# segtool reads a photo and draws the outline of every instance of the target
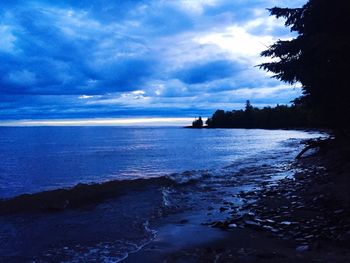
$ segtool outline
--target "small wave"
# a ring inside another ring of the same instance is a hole
[[[173,173],[167,177],[176,182],[176,184],[183,185],[188,184],[192,184],[197,182],[204,178],[207,178],[211,176],[210,172],[207,170],[190,170],[192,171],[187,171],[180,173]]]
[[[167,187],[163,187],[161,191],[162,195],[162,203],[163,207],[169,207],[171,206],[171,202],[169,196],[174,190],[171,189]]]
[[[37,211],[51,211],[51,212],[64,210],[70,208],[77,208],[85,205],[97,203],[109,198],[113,198],[126,192],[131,189],[149,186],[159,186],[164,188],[162,189],[169,189],[170,186],[183,186],[197,183],[203,179],[212,176],[207,170],[192,171],[186,171],[182,173],[177,173],[165,176],[124,180],[114,180],[101,183],[93,183],[89,184],[81,183],[71,188],[67,188],[52,190],[29,194],[24,194],[8,199],[0,199],[0,215]],[[163,190],[163,202],[164,206],[168,206],[170,201],[167,198],[167,191]]]
[[[40,257],[34,258],[34,262],[69,262],[90,262],[116,263],[125,260],[130,254],[139,252],[143,247],[147,245],[156,238],[157,232],[149,227],[149,220],[143,223],[144,232],[144,236],[138,240],[118,240],[111,242],[101,242],[91,246],[77,245],[71,247],[67,246],[49,250],[44,253]]]

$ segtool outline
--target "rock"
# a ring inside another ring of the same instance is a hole
[[[230,228],[235,228],[238,226],[236,225],[238,224],[232,223],[227,226]]]
[[[299,246],[296,248],[296,252],[301,253],[305,252],[309,250],[309,246],[307,245],[301,245],[303,246]]]
[[[227,224],[223,222],[219,221],[218,222],[214,222],[211,226],[213,227],[220,228],[226,228],[227,226]]]
[[[338,240],[346,244],[349,244],[350,242],[350,231],[347,231],[347,232],[339,237]]]
[[[249,220],[245,220],[244,222],[247,226],[260,227],[260,224],[256,222]]]
[[[248,254],[246,250],[244,248],[240,248],[237,252],[237,254],[242,255],[247,255]]]
[[[283,221],[279,224],[283,225],[287,225],[288,226],[294,224],[293,222],[287,221]]]
[[[264,225],[262,227],[267,230],[272,232],[275,233],[279,232],[279,230],[270,226]]]

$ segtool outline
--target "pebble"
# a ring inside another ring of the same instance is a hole
[[[308,190],[307,185],[316,181],[309,179],[310,175],[304,174],[302,178],[298,181],[288,180],[282,181],[279,185],[265,184],[261,191],[242,192],[236,196],[242,197],[241,201],[243,205],[239,206],[237,210],[231,210],[234,204],[226,201],[225,200],[224,205],[230,205],[230,210],[231,218],[224,222],[217,222],[214,226],[224,229],[229,229],[250,227],[267,231],[273,236],[279,237],[282,239],[293,239],[299,245],[294,249],[300,253],[310,250],[310,243],[314,249],[315,243],[320,238],[350,243],[350,218],[341,216],[344,214],[348,215],[348,210],[341,206],[329,209],[333,203],[327,194],[314,194],[312,193],[304,195]],[[255,201],[264,198],[268,203]],[[221,206],[220,211],[226,210],[227,206]],[[274,208],[274,199],[279,205]],[[315,170],[310,170],[310,174],[314,174]],[[270,206],[269,202],[273,203]]]
[[[288,226],[294,223],[290,222],[291,221],[283,221],[279,224],[283,225],[287,225]]]
[[[263,228],[268,230],[274,233],[280,232],[279,231],[279,230],[270,226],[265,225],[261,227],[263,227]]]
[[[261,225],[258,223],[253,221],[247,220],[243,222],[246,224],[246,225],[259,227]]]
[[[309,246],[307,245],[301,245],[303,246],[298,246],[296,249],[297,252],[302,253],[309,250]]]

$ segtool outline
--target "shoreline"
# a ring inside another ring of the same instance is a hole
[[[258,127],[210,127],[206,125],[205,125],[201,127],[194,127],[190,125],[186,126],[181,127],[183,128],[188,129],[238,129],[257,130],[286,130],[291,131],[295,130],[296,131],[306,131],[304,132],[313,131],[317,131],[317,132],[330,134],[331,133],[331,129],[330,128],[320,127],[282,127],[278,128]]]
[[[93,253],[113,253],[118,247],[120,234],[134,233],[122,229],[135,226],[148,236],[147,242],[142,241],[141,247],[136,241],[137,249],[131,248],[123,258],[124,262],[295,262],[295,258],[307,263],[316,258],[320,262],[345,262],[346,257],[350,257],[349,248],[340,244],[346,244],[346,235],[350,229],[350,219],[348,207],[336,207],[331,197],[324,195],[322,191],[329,190],[330,176],[338,166],[344,165],[347,161],[338,159],[339,153],[336,146],[328,145],[326,149],[317,153],[313,151],[305,153],[301,159],[292,161],[290,154],[287,159],[280,156],[283,150],[277,150],[260,162],[254,159],[241,167],[232,169],[226,166],[224,173],[212,174],[206,172],[200,176],[200,180],[176,183],[168,178],[155,178],[150,180],[114,181],[105,183],[88,185],[82,184],[70,189],[63,189],[22,196],[18,199],[1,201],[0,208],[5,204],[6,209],[10,209],[3,218],[5,224],[10,223],[15,217],[17,223],[22,227],[26,226],[27,236],[41,236],[42,241],[37,244],[37,251],[32,251],[31,244],[25,241],[23,255],[31,255],[46,259],[53,257],[58,259],[69,258],[70,253],[79,253],[82,248],[90,249],[90,242],[96,245],[98,249],[92,248]],[[105,241],[109,244],[115,244],[116,248],[103,252],[98,242]],[[40,230],[32,226],[27,216],[34,219],[40,218]],[[319,239],[333,232],[335,241]],[[56,229],[56,225],[61,225],[61,229],[69,234],[60,234]],[[293,141],[295,158],[299,147]],[[180,177],[190,178],[191,173],[184,172]],[[46,243],[51,244],[57,251],[48,250]],[[343,228],[335,224],[341,219]],[[347,189],[344,183],[344,189],[338,192],[344,194]],[[320,209],[326,202],[328,210]],[[321,224],[326,218],[331,219],[325,224]],[[303,221],[299,218],[306,218],[305,213],[309,222]],[[139,219],[136,224],[132,223],[135,217]],[[13,239],[14,245],[18,238],[14,235]],[[342,173],[350,171],[348,166]],[[66,224],[73,217],[72,224]],[[129,211],[130,207],[135,207],[134,211]],[[63,239],[64,243],[55,243]],[[308,138],[300,141],[306,143]],[[125,215],[131,217],[124,220]],[[310,191],[315,188],[318,192]]]
[[[141,259],[145,262],[266,262],[347,262],[350,257],[350,195],[348,191],[350,184],[350,163],[345,154],[349,151],[346,146],[330,141],[326,148],[305,156],[294,163],[296,169],[301,169],[291,178],[283,179],[272,185],[262,184],[261,189],[238,194],[245,202],[241,211],[233,212],[228,219],[209,223],[204,225],[217,229],[223,233],[222,237],[197,246],[191,246],[168,253],[152,249],[152,243],[142,251],[129,257],[125,262],[136,262]]]

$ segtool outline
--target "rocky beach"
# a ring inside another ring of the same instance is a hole
[[[229,233],[222,239],[216,242],[209,243],[201,247],[186,249],[177,252],[165,258],[164,262],[348,262],[350,255],[350,196],[349,191],[350,183],[349,172],[350,174],[349,147],[343,141],[327,140],[324,146],[315,149],[311,153],[305,152],[304,156],[294,162],[293,166],[297,172],[291,177],[280,180],[276,183],[263,182],[257,190],[238,193],[237,197],[243,199],[243,205],[239,207],[232,203],[222,203],[221,210],[229,210],[231,215],[227,220],[210,222],[204,224]]]

